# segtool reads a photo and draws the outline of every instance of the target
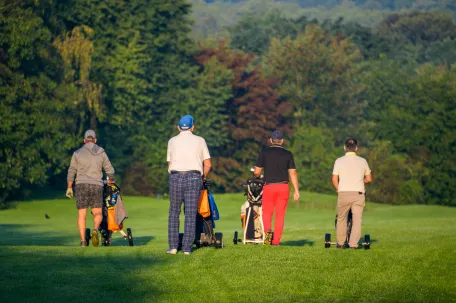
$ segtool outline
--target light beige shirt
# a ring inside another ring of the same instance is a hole
[[[333,170],[333,175],[339,175],[339,181],[338,192],[354,191],[355,192],[365,192],[364,180],[364,176],[370,175],[371,171],[366,160],[364,158],[357,156],[355,152],[348,152],[342,157],[338,158],[335,162]]]
[[[206,142],[204,138],[195,135],[190,131],[183,131],[178,135],[171,138],[168,143],[167,156],[167,161],[170,162],[168,172],[175,171],[184,171],[197,170],[203,173],[203,161],[210,158],[210,156]]]

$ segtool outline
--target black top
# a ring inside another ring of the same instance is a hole
[[[293,154],[289,151],[278,145],[272,145],[267,149],[260,153],[257,161],[256,166],[264,169],[264,179],[265,183],[277,183],[287,181],[289,180],[288,171],[290,169],[296,169],[294,161]]]

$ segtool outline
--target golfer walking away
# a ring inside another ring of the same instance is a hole
[[[332,182],[338,194],[337,207],[337,248],[344,248],[344,243],[346,239],[347,229],[347,216],[350,209],[352,210],[352,230],[350,235],[349,244],[350,248],[356,249],[361,235],[361,224],[363,211],[365,203],[365,184],[372,181],[371,171],[366,160],[356,155],[358,148],[356,139],[347,139],[344,146],[345,156],[339,158],[335,161],[332,178]]]
[[[115,172],[103,148],[95,144],[97,141],[95,131],[91,130],[86,130],[84,137],[84,145],[73,153],[67,177],[67,188],[66,195],[69,199],[73,197],[73,183],[75,179],[75,184],[74,188],[76,201],[76,207],[78,210],[78,225],[81,241],[80,246],[88,246],[85,238],[86,220],[87,209],[90,205],[94,218],[94,227],[92,231],[91,238],[93,246],[99,246],[98,229],[102,220],[103,186],[103,169],[108,177],[108,183],[113,182]]]
[[[185,216],[184,233],[182,244],[182,249],[185,255],[191,255],[191,250],[195,237],[198,202],[203,183],[211,167],[211,160],[206,141],[201,137],[193,134],[194,127],[194,118],[190,115],[186,115],[180,119],[177,127],[180,133],[176,136],[171,138],[168,143],[167,156],[169,177],[170,201],[168,227],[168,240],[169,248],[167,254],[176,254],[179,242],[179,217],[182,203],[184,203],[184,212]]]
[[[282,235],[284,224],[284,220],[290,192],[288,181],[291,180],[294,190],[294,200],[296,201],[300,198],[297,173],[293,155],[291,152],[282,147],[284,141],[282,132],[277,130],[272,133],[270,140],[271,146],[260,153],[254,171],[255,176],[260,177],[262,169],[264,169],[264,178],[265,184],[263,188],[262,208],[263,216],[264,232],[270,232],[272,224],[272,218],[275,210],[274,236],[271,244],[278,246]]]

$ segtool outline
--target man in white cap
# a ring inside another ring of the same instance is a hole
[[[72,157],[70,166],[68,170],[66,195],[69,199],[73,197],[73,183],[76,177],[75,186],[76,207],[78,210],[78,225],[81,241],[80,245],[84,247],[88,244],[85,239],[86,219],[87,210],[90,205],[94,218],[94,227],[92,231],[91,238],[93,246],[99,246],[98,229],[101,223],[102,219],[103,189],[103,169],[108,177],[108,183],[114,182],[114,169],[109,160],[103,148],[95,144],[97,141],[95,131],[91,130],[86,130],[84,137],[84,146],[74,152]]]
[[[184,203],[185,211],[185,215],[184,236],[182,242],[182,250],[185,255],[190,255],[195,236],[198,201],[203,182],[211,168],[211,159],[205,139],[199,136],[193,135],[194,125],[194,118],[190,115],[186,115],[180,119],[177,127],[180,133],[170,139],[168,143],[167,156],[169,176],[170,198],[170,202],[168,228],[168,240],[169,248],[167,254],[176,254],[179,241],[179,218],[182,202]]]

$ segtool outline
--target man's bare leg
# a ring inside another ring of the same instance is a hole
[[[102,221],[102,208],[92,208],[92,213],[94,217],[94,229],[97,230],[98,230],[100,225]]]
[[[81,239],[81,241],[86,241],[85,236],[86,223],[86,219],[87,209],[79,209],[78,212],[78,227]]]

